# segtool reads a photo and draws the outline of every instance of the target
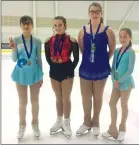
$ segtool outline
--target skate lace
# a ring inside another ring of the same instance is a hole
[[[19,130],[19,132],[20,134],[24,132],[25,129],[26,128],[21,126]]]
[[[83,124],[79,127],[82,129],[86,129],[87,127]]]
[[[65,122],[64,125],[65,129],[67,130],[71,130],[70,125],[70,123],[69,122]]]
[[[118,139],[120,139],[124,137],[125,133],[124,132],[120,132],[118,136]]]
[[[34,130],[37,132],[39,132],[39,128],[38,125],[33,125]]]
[[[54,126],[60,123],[61,121],[62,120],[57,120],[54,125]]]

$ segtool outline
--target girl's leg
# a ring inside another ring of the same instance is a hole
[[[120,97],[120,90],[115,88],[113,88],[110,101],[109,103],[111,115],[111,123],[109,127],[108,133],[115,138],[117,138],[118,134],[118,131],[116,126],[117,120],[117,110],[116,106],[118,101]]]
[[[130,88],[126,91],[122,91],[120,92],[121,96],[121,104],[122,114],[121,123],[119,127],[119,131],[127,132],[126,131],[126,122],[128,115],[128,102],[129,98],[132,88]]]
[[[104,89],[106,82],[107,79],[102,80],[94,81],[93,82],[93,87],[92,85],[93,93],[93,104],[94,112],[92,120],[92,127],[99,127],[99,115],[102,107],[103,95]]]
[[[71,102],[70,98],[73,84],[73,78],[71,78],[63,80],[61,84],[62,84],[62,90],[63,104],[63,108],[64,118],[63,127],[65,134],[69,136],[69,138],[72,134],[71,128],[70,125],[70,120],[71,106]]]
[[[62,97],[62,93],[61,82],[59,82],[53,79],[51,79],[52,88],[55,94],[56,98],[56,102],[57,116],[63,116],[63,106]]]
[[[36,83],[32,85],[31,84],[30,89],[31,100],[32,108],[32,124],[38,124],[39,122],[38,118],[39,112],[39,98],[40,88],[40,84],[38,83]]]
[[[71,78],[63,80],[61,84],[62,86],[62,90],[63,104],[63,108],[64,118],[70,118],[71,107],[71,103],[70,99],[73,83],[73,78]]]
[[[91,127],[91,117],[92,103],[92,81],[87,80],[80,78],[80,85],[82,98],[82,102],[84,111],[84,125],[88,126],[86,127]]]
[[[27,86],[19,85],[21,84],[16,83],[16,86],[19,99],[19,121],[20,119],[19,124],[21,126],[26,126],[26,113],[27,99]]]

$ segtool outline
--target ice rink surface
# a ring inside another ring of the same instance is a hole
[[[31,125],[31,121],[32,117],[31,112],[30,98],[28,95],[27,116],[27,126],[24,138],[22,139],[21,143],[26,144],[48,144],[46,143],[53,144],[115,144],[116,141],[105,140],[101,138],[101,134],[98,139],[94,138],[91,132],[83,137],[77,138],[76,135],[76,131],[83,122],[83,113],[82,102],[81,98],[79,80],[78,73],[78,69],[81,62],[80,60],[79,63],[75,71],[75,75],[73,88],[71,96],[72,107],[71,112],[71,126],[73,134],[70,140],[66,139],[62,133],[58,133],[58,134],[51,137],[49,131],[52,126],[55,122],[56,118],[55,96],[52,90],[49,75],[49,67],[45,59],[44,54],[42,54],[43,65],[44,77],[44,82],[40,94],[40,104],[39,123],[41,134],[40,140],[36,140],[33,136]],[[18,129],[18,98],[15,85],[11,78],[11,74],[15,65],[15,64],[11,59],[11,55],[5,53],[2,57],[2,115],[2,144],[14,144],[18,142],[16,137]],[[127,132],[125,137],[124,144],[139,144],[139,92],[138,94],[139,88],[139,67],[137,62],[139,62],[139,53],[136,53],[136,62],[134,71],[133,75],[135,82],[136,88],[132,90],[132,92],[129,101],[129,113],[127,123]],[[103,105],[102,110],[100,116],[100,125],[101,133],[107,131],[110,121],[110,115],[109,102],[112,86],[111,77],[109,77],[105,89],[103,99]],[[118,113],[119,111],[118,120],[118,126],[120,121],[121,111],[120,102],[118,102]]]

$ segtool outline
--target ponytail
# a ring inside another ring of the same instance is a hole
[[[54,26],[52,28],[53,32],[53,36],[55,33]]]
[[[103,18],[101,16],[100,21],[100,23],[103,23]]]
[[[91,24],[91,18],[88,23],[89,24]]]
[[[132,42],[130,40],[129,45],[132,46]]]

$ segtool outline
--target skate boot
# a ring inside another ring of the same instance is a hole
[[[87,127],[87,126],[83,124],[84,125],[79,126],[81,127],[76,131],[76,136],[78,137],[83,135],[86,134],[85,132],[87,131],[87,134],[91,129],[91,127]]]
[[[108,131],[103,133],[101,134],[103,135],[101,135],[103,139],[113,140],[117,140],[115,138],[108,133]]]
[[[58,116],[56,122],[55,123],[50,130],[50,135],[54,134],[60,129],[62,129],[63,119],[61,116]]]
[[[20,126],[19,130],[17,134],[18,143],[19,141],[20,143],[20,141],[23,137],[25,132],[26,126]]]
[[[69,139],[71,138],[72,134],[71,128],[70,125],[70,119],[64,119],[63,126],[63,132],[65,136]]]
[[[118,137],[117,136],[117,140],[120,144],[124,139],[125,135],[125,132],[121,131],[120,130]]]
[[[100,128],[98,127],[92,127],[93,129],[93,133],[96,137],[100,135]]]
[[[38,140],[40,136],[40,132],[38,124],[32,124],[32,128],[34,136],[35,136]]]

